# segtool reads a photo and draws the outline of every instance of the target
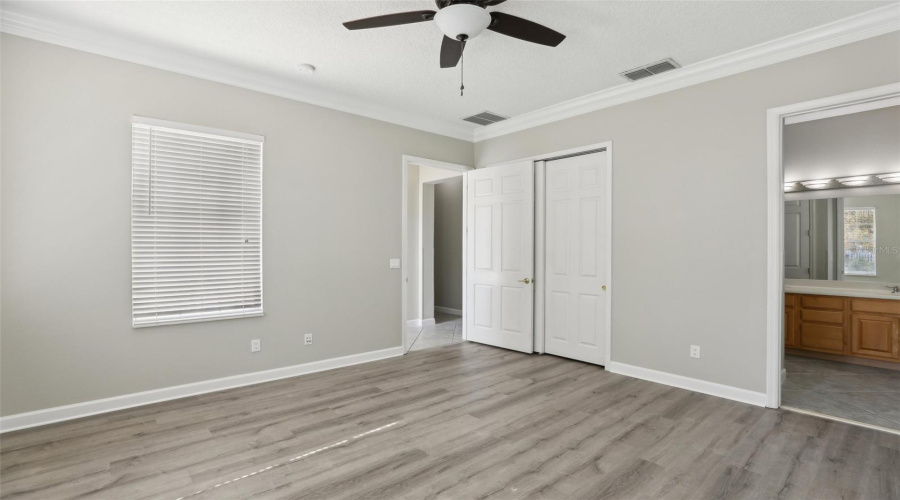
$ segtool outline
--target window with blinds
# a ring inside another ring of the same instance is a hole
[[[262,184],[262,137],[144,118],[134,117],[132,131],[132,302],[133,326],[138,327],[263,315],[261,246]]]
[[[876,276],[876,225],[875,208],[844,208],[844,275]]]

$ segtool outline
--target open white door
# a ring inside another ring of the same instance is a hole
[[[545,352],[605,366],[610,304],[607,288],[610,247],[609,186],[610,175],[607,150],[595,153],[549,161],[545,163],[546,209],[546,258],[544,288],[545,319],[544,324]]]
[[[467,273],[466,306],[467,340],[529,353],[533,353],[533,325],[534,213],[533,162],[527,161],[469,171],[467,191],[467,231],[466,269]]]

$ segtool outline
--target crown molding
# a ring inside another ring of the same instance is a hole
[[[645,98],[818,52],[873,37],[900,30],[900,2],[883,7],[767,42],[719,56],[674,70],[646,79],[603,90],[521,115],[474,130],[474,141],[478,142],[621,104]]]
[[[0,31],[53,44],[298,101],[471,142],[478,142],[561,120],[766,66],[873,37],[900,30],[900,2],[889,5],[791,35],[683,67],[651,78],[606,89],[473,130],[466,125],[417,115],[347,97],[338,93],[310,87],[289,79],[270,76],[148,44],[102,35],[59,23],[0,9]]]
[[[243,69],[238,66],[215,62],[154,45],[101,34],[56,22],[0,9],[0,32],[11,34],[104,56],[272,95],[336,110],[428,132],[472,142],[474,130],[465,124],[421,116],[374,104],[334,92],[311,87],[295,80],[267,75]]]

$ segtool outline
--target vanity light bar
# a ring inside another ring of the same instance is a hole
[[[834,179],[825,179],[802,181],[784,182],[784,192],[793,192],[811,190],[836,189],[847,187],[874,186],[890,183],[900,183],[900,172],[858,176]]]
[[[808,189],[824,189],[829,187],[832,183],[837,181],[830,179],[824,180],[803,181],[799,184]]]
[[[841,185],[856,187],[854,186],[863,186],[874,182],[873,176],[865,175],[867,176],[860,176],[837,179]]]

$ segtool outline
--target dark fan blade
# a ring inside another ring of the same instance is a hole
[[[347,29],[352,30],[386,27],[428,21],[432,20],[436,12],[428,10],[415,11],[391,14],[362,19],[343,23]]]
[[[488,27],[488,29],[508,36],[535,43],[554,47],[560,44],[566,37],[560,33],[541,25],[528,20],[500,12],[491,12],[492,22]]]
[[[480,4],[481,6],[486,7],[494,6],[502,3],[506,1],[507,0],[487,0],[485,1],[481,1]]]
[[[441,68],[451,68],[457,66],[462,54],[466,43],[460,41],[454,40],[446,36],[444,36],[442,41],[440,59],[440,64]]]

